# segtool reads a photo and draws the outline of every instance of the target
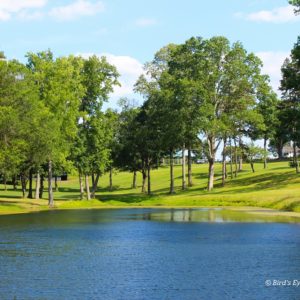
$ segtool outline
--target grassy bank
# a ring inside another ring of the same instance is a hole
[[[68,181],[59,183],[59,191],[54,193],[56,208],[62,209],[114,207],[151,207],[155,206],[178,207],[217,206],[246,207],[262,207],[294,212],[300,212],[300,176],[288,166],[288,162],[270,162],[267,170],[263,170],[263,165],[259,163],[255,164],[256,172],[252,173],[249,165],[245,164],[242,172],[238,173],[237,178],[229,179],[225,187],[221,187],[221,164],[217,164],[216,171],[215,189],[211,192],[206,192],[207,174],[207,165],[193,165],[193,186],[185,191],[181,191],[181,166],[175,167],[175,180],[176,192],[173,196],[168,194],[169,182],[169,167],[163,167],[157,170],[153,170],[151,175],[153,195],[149,196],[141,193],[139,185],[137,189],[131,189],[132,174],[121,172],[114,174],[113,179],[114,186],[112,192],[108,188],[108,176],[103,176],[100,180],[100,185],[95,199],[90,201],[79,201],[78,178],[70,176]],[[8,185],[8,191],[3,191],[3,186],[0,186],[0,214],[20,213],[25,212],[47,210],[47,200],[21,199],[21,191],[14,191]],[[142,183],[140,173],[138,179],[138,184]],[[46,192],[43,197],[48,197]]]

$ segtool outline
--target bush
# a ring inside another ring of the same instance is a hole
[[[299,162],[295,163],[297,162],[291,161],[290,160],[289,165],[291,168],[295,168],[296,166],[297,163],[299,168]]]

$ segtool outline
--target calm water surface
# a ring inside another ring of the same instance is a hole
[[[288,299],[300,299],[300,226],[299,219],[261,215],[217,209],[127,209],[123,210],[99,210],[57,211],[23,215],[7,216],[0,216],[0,299],[138,299]],[[275,280],[281,280],[281,286],[275,286]],[[266,286],[266,280],[271,280],[271,286]]]

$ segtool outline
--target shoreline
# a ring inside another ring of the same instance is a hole
[[[115,209],[113,210],[121,209],[119,210],[126,209],[185,209],[205,209],[203,210],[215,209],[245,212],[258,215],[280,216],[285,217],[292,217],[299,218],[300,223],[300,213],[291,211],[276,210],[276,209],[261,207],[253,206],[194,206],[196,205],[190,206],[184,206],[152,205],[146,206],[138,205],[122,205],[118,206],[116,205],[94,206],[90,206],[72,207],[63,207],[57,206],[53,208],[45,207],[40,208],[42,209],[26,209],[18,211],[0,211],[0,219],[2,215],[3,216],[26,214],[37,213],[49,211],[55,211],[78,210],[96,210]]]

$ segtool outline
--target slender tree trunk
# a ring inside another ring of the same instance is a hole
[[[48,162],[48,203],[49,207],[53,207],[54,205],[53,189],[52,186],[52,162],[50,159]]]
[[[80,199],[83,200],[84,198],[84,188],[82,179],[82,175],[80,171],[78,172],[79,176],[79,180],[80,192]]]
[[[299,173],[299,168],[297,156],[296,144],[297,143],[293,141],[293,158],[295,166],[296,172],[297,173]]]
[[[134,169],[133,175],[133,179],[132,188],[135,189],[137,188],[136,180],[137,176],[137,174],[135,170]]]
[[[29,186],[27,198],[32,199],[33,199],[33,172],[32,168],[30,168],[29,173]]]
[[[239,159],[239,166],[238,170],[239,172],[242,171],[243,167],[243,163],[242,150],[242,141],[240,137],[239,139],[240,154]]]
[[[142,193],[145,193],[146,191],[146,182],[147,176],[146,171],[144,168],[142,171]]]
[[[92,187],[94,187],[95,183],[95,178],[94,173],[93,171],[91,175],[92,183]]]
[[[92,199],[95,199],[95,193],[97,192],[99,179],[100,177],[100,173],[97,173],[95,178],[94,176],[94,179],[92,189],[92,196],[91,194]]]
[[[189,145],[188,152],[188,186],[191,187],[193,186],[192,177],[192,159],[191,155],[192,153],[191,148]]]
[[[173,152],[171,149],[170,154],[170,194],[174,194],[175,193],[174,188],[174,165]]]
[[[264,140],[264,169],[267,169],[267,139],[265,135]]]
[[[280,140],[277,144],[276,146],[278,155],[278,159],[283,159],[283,142],[280,138]]]
[[[13,182],[13,190],[16,191],[17,189],[17,179],[15,175],[14,175],[12,180]]]
[[[186,188],[186,169],[185,154],[185,144],[183,144],[182,149],[182,190],[185,190]]]
[[[235,153],[234,157],[235,155],[235,177],[237,177],[238,167],[238,162],[237,149],[237,145],[235,137],[234,139]]]
[[[147,168],[147,172],[148,186],[148,195],[151,195],[151,179],[150,174],[151,168],[150,163],[148,163]]]
[[[224,146],[223,144],[222,160],[222,185],[224,188],[226,181],[226,145],[227,139],[225,136],[223,140]]]
[[[24,173],[22,173],[21,176],[21,181],[22,193],[22,197],[25,198],[26,192],[26,184],[27,186],[26,178]]]
[[[109,188],[111,192],[113,188],[112,174],[113,176],[113,169],[111,165],[109,173]]]
[[[36,184],[35,195],[35,199],[38,200],[39,200],[40,196],[39,198],[40,188],[40,173],[38,169],[37,171]]]
[[[215,157],[216,147],[215,143],[216,141],[214,136],[213,136],[209,138],[208,137],[209,154],[210,156],[208,160],[209,162],[209,168],[208,183],[207,190],[210,191],[213,189],[214,185],[214,175]]]
[[[4,184],[4,191],[7,191],[7,180],[5,174],[3,179],[4,183],[3,181]]]
[[[242,171],[243,167],[243,160],[242,155],[240,155],[239,160],[239,167],[238,168],[239,172]]]
[[[55,192],[58,192],[58,180],[57,175],[54,176],[55,180],[55,190],[54,188]]]
[[[44,186],[44,174],[42,174],[41,177],[40,183],[39,198],[42,199],[43,198]]]
[[[87,174],[85,174],[85,180],[86,196],[87,200],[90,200],[91,198],[90,191],[89,182],[89,178]]]
[[[252,160],[251,159],[250,164],[251,168],[253,173],[255,173],[254,164]]]
[[[233,179],[233,161],[232,163],[233,158],[232,154],[232,150],[231,137],[230,139],[230,165],[231,179]]]
[[[214,158],[209,158],[209,169],[208,186],[208,191],[211,191],[213,189],[214,183]]]

